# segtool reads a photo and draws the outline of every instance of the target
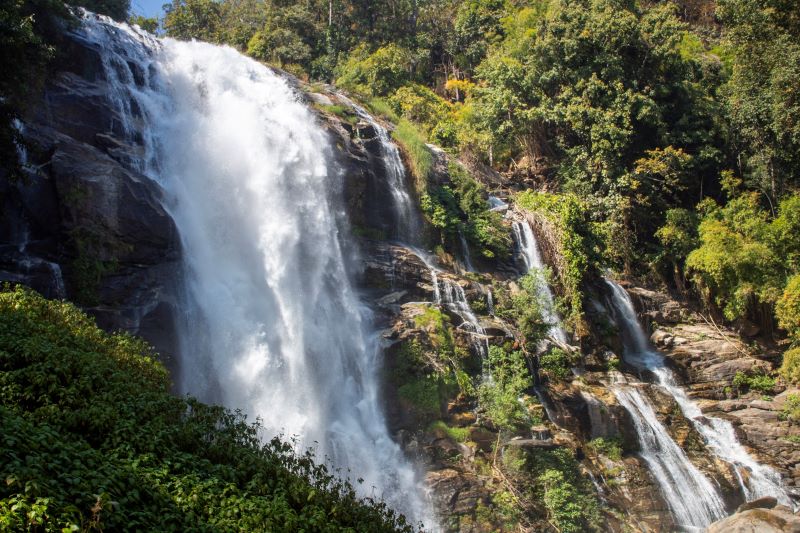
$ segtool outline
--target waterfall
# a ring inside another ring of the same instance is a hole
[[[612,292],[612,303],[623,330],[626,362],[640,369],[649,371],[655,376],[657,383],[674,397],[684,415],[705,440],[706,445],[712,453],[732,466],[736,472],[745,499],[749,501],[762,496],[774,496],[784,505],[792,506],[791,500],[781,481],[779,474],[772,469],[755,461],[736,437],[734,428],[730,422],[703,414],[697,404],[690,399],[683,388],[679,386],[674,374],[665,364],[664,357],[652,348],[644,331],[638,321],[630,296],[622,287],[610,280],[605,280]],[[747,472],[746,476],[742,475],[742,471]]]
[[[459,230],[458,234],[463,256],[464,267],[467,272],[474,272],[475,269],[471,261],[471,257],[468,244],[465,237],[463,231]]]
[[[659,486],[677,524],[684,526],[704,527],[726,515],[724,503],[711,481],[691,463],[683,451],[670,436],[664,426],[658,419],[650,403],[635,386],[613,385],[612,389],[619,402],[631,415],[640,442],[640,454]]]
[[[363,108],[342,94],[337,94],[338,98],[348,104],[355,111],[358,116],[372,127],[376,134],[381,147],[382,156],[381,160],[383,164],[392,199],[397,236],[401,241],[411,244],[415,244],[419,241],[422,225],[414,200],[408,190],[406,183],[407,176],[398,147],[392,142],[389,132]]]
[[[156,39],[143,32],[87,13],[77,34],[101,54],[109,86],[109,98],[119,112],[121,132],[140,138],[145,154],[140,168],[165,189],[165,205],[179,229],[185,265],[179,390],[244,411],[251,420],[260,419],[265,437],[280,434],[296,438],[299,451],[314,446],[318,458],[364,482],[355,488],[362,494],[382,498],[412,520],[429,520],[414,470],[390,437],[379,404],[379,335],[373,330],[371,313],[361,304],[350,280],[344,250],[344,214],[338,203],[341,176],[334,171],[328,138],[288,84],[266,67],[227,47]]]
[[[532,272],[541,273],[546,268],[539,251],[536,239],[527,221],[513,221],[513,235],[526,268],[526,273]],[[539,300],[542,304],[542,317],[546,323],[550,325],[549,336],[564,345],[568,344],[566,332],[560,325],[560,319],[556,311],[553,294],[544,276],[540,276],[537,286],[539,291]]]
[[[483,359],[488,355],[488,341],[485,330],[476,316],[470,307],[465,295],[465,292],[461,286],[448,278],[443,278],[441,282],[443,286],[443,292],[442,303],[452,312],[461,317],[462,323],[458,327],[470,333],[472,349]]]

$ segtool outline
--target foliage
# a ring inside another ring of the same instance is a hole
[[[412,58],[409,51],[397,45],[393,44],[378,49],[371,54],[367,45],[363,44],[352,51],[346,62],[337,68],[338,75],[337,84],[354,92],[370,96],[386,96],[411,80],[411,64]]]
[[[791,187],[797,187],[800,183],[800,88],[796,82],[800,73],[800,26],[798,22],[798,4],[789,0],[720,0],[718,13],[727,30],[725,43],[731,59],[731,76],[724,88],[725,102],[731,126],[733,148],[737,156],[738,170],[747,180],[748,185],[769,195],[774,204]]]
[[[697,233],[698,219],[693,212],[683,208],[674,208],[666,211],[664,225],[656,231],[655,235],[662,247],[662,252],[674,267],[683,264],[690,253],[698,246]]]
[[[571,369],[576,363],[574,356],[559,348],[552,348],[551,350],[539,356],[538,360],[539,368],[545,372],[549,376],[554,379],[561,380],[565,380],[572,375]]]
[[[438,420],[429,425],[427,431],[433,433],[442,433],[453,440],[459,442],[464,442],[468,440],[470,433],[470,428],[454,427],[448,426],[444,421]]]
[[[128,23],[132,25],[138,25],[142,29],[146,31],[154,34],[158,31],[159,25],[159,20],[154,17],[146,17],[139,15],[133,15],[128,18]]]
[[[486,362],[491,378],[480,385],[478,391],[479,402],[487,417],[498,427],[512,429],[526,420],[526,414],[520,402],[520,397],[525,390],[533,385],[524,356],[520,351],[509,352],[498,346],[490,346]]]
[[[483,128],[491,134],[496,155],[509,163],[523,159],[553,164],[561,186],[592,201],[610,216],[614,247],[624,248],[618,257],[628,263],[641,252],[637,243],[650,241],[669,203],[695,197],[703,178],[710,179],[720,156],[714,145],[718,138],[713,99],[706,97],[716,84],[713,71],[708,77],[697,58],[684,58],[678,48],[686,28],[674,15],[671,3],[658,3],[647,9],[623,0],[553,0],[546,10],[530,9],[512,22],[504,43],[494,49],[476,71],[483,83],[476,92]],[[690,170],[703,176],[694,179]]]
[[[800,384],[800,347],[795,347],[784,352],[781,366],[779,371],[782,377],[788,382],[794,384]]]
[[[786,420],[793,423],[800,423],[800,394],[793,393],[787,395],[784,405],[779,416],[782,420]]]
[[[538,193],[529,190],[516,195],[515,202],[521,208],[530,212],[539,214],[552,223],[557,231],[556,236],[560,254],[563,259],[564,267],[557,271],[559,281],[565,294],[570,314],[568,319],[574,327],[581,323],[583,312],[583,284],[586,279],[598,271],[603,262],[601,253],[602,239],[598,226],[589,219],[588,205],[573,194],[553,195]]]
[[[524,487],[526,499],[543,503],[550,521],[561,531],[575,533],[599,530],[601,523],[599,507],[593,487],[589,481],[582,476],[579,464],[568,448],[558,448],[554,450],[536,450],[525,451],[524,464],[515,478],[521,481],[518,486]]]
[[[411,173],[415,178],[418,190],[423,190],[433,167],[433,156],[424,137],[411,122],[401,118],[392,132],[393,139],[398,142],[403,151],[410,166]]]
[[[168,36],[178,39],[186,40],[195,39],[211,42],[220,42],[219,38],[222,25],[221,4],[213,0],[173,0],[171,4],[165,5],[165,15],[163,25]]]
[[[590,448],[594,450],[597,453],[604,455],[614,461],[619,461],[622,457],[622,441],[618,438],[607,438],[599,437],[594,439],[593,439],[588,443]]]
[[[338,479],[308,453],[296,456],[290,444],[275,439],[265,444],[260,441],[258,425],[249,425],[243,415],[170,394],[168,375],[146,343],[127,334],[107,335],[72,304],[45,300],[29,289],[18,288],[0,293],[0,419],[4,430],[0,436],[0,466],[5,478],[0,490],[0,523],[3,529],[44,531],[101,530],[217,531],[222,530],[290,530],[327,531],[343,529],[371,531],[412,530],[381,502],[359,499],[351,485]]]
[[[772,217],[769,211],[761,206],[758,194],[744,192],[734,196],[723,208],[711,200],[703,204],[704,215],[699,226],[700,246],[689,254],[686,264],[696,283],[707,291],[707,296],[722,308],[727,318],[732,319],[746,315],[755,303],[775,304],[783,292],[790,275],[798,270],[798,259],[800,252],[800,195],[794,194],[783,199],[779,205],[777,217]]]
[[[769,393],[773,391],[776,383],[774,378],[762,373],[748,374],[738,371],[735,375],[732,381],[732,387],[738,391],[745,391],[749,390],[758,391],[762,393]]]
[[[776,317],[781,328],[785,329],[796,342],[800,342],[800,274],[796,274],[788,280],[785,290],[776,305]]]
[[[551,325],[545,322],[542,315],[542,309],[543,303],[540,299],[540,285],[548,281],[534,272],[530,272],[517,281],[519,290],[510,294],[498,293],[496,312],[497,316],[511,321],[522,336],[520,340],[525,348],[534,349],[540,341],[544,339]]]
[[[483,186],[476,181],[460,164],[452,162],[448,165],[449,184],[440,185],[425,184],[424,192],[421,196],[421,203],[424,213],[433,226],[442,230],[443,236],[446,240],[454,241],[462,234],[470,244],[479,248],[481,257],[491,260],[508,258],[511,253],[512,242],[509,233],[503,223],[502,216],[489,210],[489,205],[485,198],[487,194]]]

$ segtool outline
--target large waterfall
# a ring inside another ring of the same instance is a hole
[[[344,214],[337,201],[341,177],[334,169],[326,135],[287,83],[264,66],[227,47],[156,39],[135,29],[87,14],[79,35],[102,55],[111,98],[116,104],[123,130],[145,146],[140,169],[165,189],[167,207],[180,231],[185,264],[180,363],[180,391],[242,410],[253,420],[260,419],[266,436],[278,434],[297,438],[297,448],[314,447],[318,456],[353,478],[363,478],[360,493],[383,499],[414,521],[428,519],[415,472],[389,435],[379,405],[378,379],[379,345],[370,314],[360,302],[348,276]]]
[[[606,279],[612,293],[612,302],[616,317],[622,330],[625,347],[625,360],[634,367],[651,372],[660,386],[672,395],[684,415],[704,439],[709,450],[720,459],[730,464],[737,476],[744,497],[747,501],[763,496],[775,496],[782,504],[791,506],[792,502],[781,482],[780,477],[774,470],[755,461],[736,438],[734,429],[728,421],[703,415],[697,404],[690,399],[683,388],[678,385],[673,372],[665,364],[663,356],[652,348],[638,320],[630,297],[626,291],[616,283]]]

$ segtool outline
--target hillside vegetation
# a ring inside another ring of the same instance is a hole
[[[29,289],[5,287],[0,295],[0,469],[5,477],[0,484],[0,531],[412,531],[409,525],[381,502],[358,499],[352,486],[337,479],[309,453],[296,456],[290,444],[276,438],[263,445],[257,424],[249,424],[241,413],[170,395],[167,372],[144,342],[128,335],[104,333],[73,304],[46,300]]]

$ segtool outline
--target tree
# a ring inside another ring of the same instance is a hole
[[[221,9],[222,4],[214,0],[173,0],[172,4],[165,4],[163,7],[165,14],[163,25],[167,35],[177,39],[188,40],[195,39],[215,43],[220,42],[222,22]]]
[[[727,30],[727,43],[731,57],[731,76],[724,92],[740,174],[746,178],[748,185],[767,194],[773,204],[790,188],[800,185],[800,84],[796,83],[800,76],[800,4],[792,0],[720,0],[718,12]]]

